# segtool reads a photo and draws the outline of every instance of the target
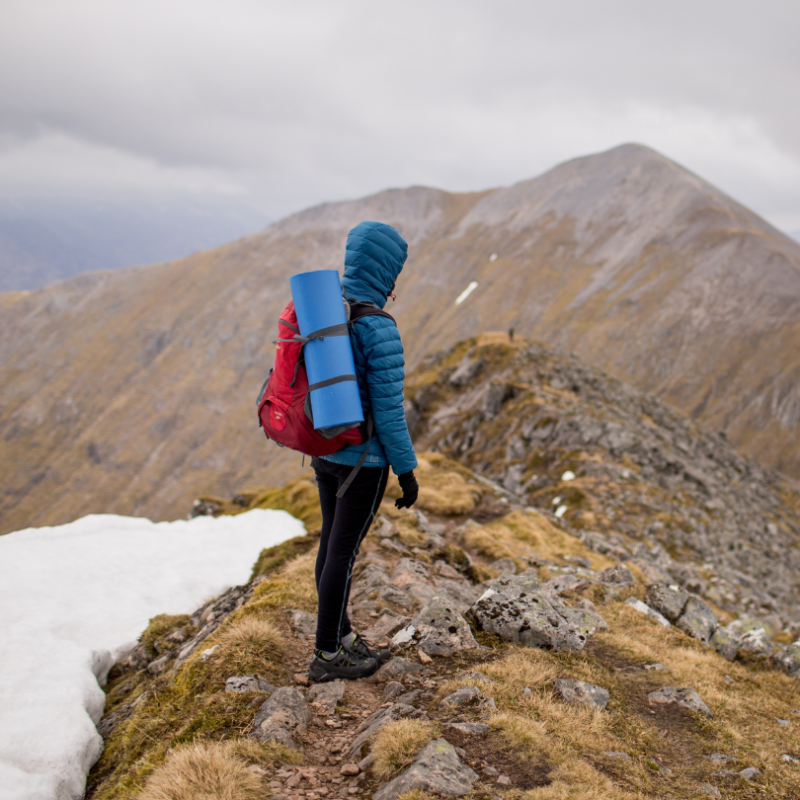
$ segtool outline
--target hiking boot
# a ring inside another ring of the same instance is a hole
[[[366,657],[341,646],[336,655],[331,659],[326,658],[320,651],[315,651],[309,670],[308,676],[311,681],[319,683],[340,679],[357,679],[367,677],[373,674],[379,666],[377,660],[373,657]]]
[[[379,666],[391,659],[392,655],[388,649],[377,647],[357,633],[354,641],[347,647],[350,651],[363,658],[372,658],[376,660]]]

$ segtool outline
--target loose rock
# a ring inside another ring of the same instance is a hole
[[[665,687],[648,694],[648,701],[651,705],[656,704],[675,704],[696,712],[702,713],[708,716],[712,716],[711,712],[695,690],[685,688],[681,689],[673,687]]]
[[[277,688],[267,681],[256,676],[235,676],[227,679],[225,686],[225,691],[229,693],[245,693],[250,692],[266,694],[272,694]]]
[[[456,609],[451,597],[445,592],[437,592],[410,624],[396,634],[390,646],[397,648],[413,643],[428,655],[444,657],[468,650],[479,650],[480,646],[475,639],[467,622]]]
[[[283,687],[278,689],[262,704],[254,721],[251,736],[264,743],[274,741],[291,748],[296,748],[295,734],[304,734],[312,716],[309,707],[300,691],[292,687]]]
[[[675,585],[653,584],[647,587],[645,599],[647,604],[658,612],[671,622],[675,622],[682,614],[690,595],[683,589]]]
[[[453,708],[475,702],[482,697],[482,693],[479,688],[472,686],[464,686],[444,698],[440,701],[439,706],[443,708]]]
[[[704,644],[708,645],[712,635],[719,623],[713,610],[697,597],[690,596],[687,602],[683,613],[675,625],[681,630]]]
[[[467,766],[462,763],[452,745],[443,739],[436,739],[428,743],[411,766],[394,779],[380,788],[373,796],[373,800],[393,800],[400,795],[416,789],[438,795],[453,797],[460,797],[470,792],[473,784],[478,778],[477,774]]]
[[[403,675],[418,673],[422,669],[421,665],[403,658],[396,657],[384,664],[369,680],[372,682],[379,682],[396,678]]]
[[[609,691],[592,684],[572,679],[556,679],[555,684],[555,690],[564,701],[604,709],[609,701]]]
[[[335,680],[330,682],[314,684],[309,690],[306,698],[321,714],[330,715],[334,713],[337,704],[343,699],[346,689],[346,685],[344,680]]]
[[[604,570],[597,574],[597,578],[601,583],[610,584],[619,587],[630,586],[635,582],[635,578],[628,568],[623,564],[617,564]]]

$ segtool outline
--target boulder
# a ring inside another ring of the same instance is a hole
[[[551,595],[559,595],[568,591],[577,591],[589,585],[588,581],[573,574],[567,573],[552,578],[545,583],[542,588],[545,593]]]
[[[436,581],[436,585],[437,591],[445,591],[452,599],[458,612],[462,614],[476,601],[482,592],[482,590],[477,588],[459,576],[460,580],[446,579],[441,579]]]
[[[645,598],[647,604],[658,612],[671,622],[675,622],[683,613],[690,595],[685,590],[675,585],[653,584],[647,587]]]
[[[479,629],[499,636],[505,640],[554,650],[578,652],[583,649],[587,636],[557,611],[543,591],[534,570],[530,569],[518,575],[503,574],[493,582],[467,613]]]
[[[743,660],[758,661],[767,659],[772,655],[774,648],[771,638],[764,628],[755,628],[744,633],[739,641],[738,652],[738,657]]]
[[[800,677],[800,640],[798,640],[775,655],[774,660],[787,674],[796,677]]]
[[[436,593],[409,625],[399,631],[392,640],[391,645],[396,648],[414,644],[430,656],[451,656],[461,651],[481,649],[476,641],[468,624],[458,611],[453,600],[447,592],[441,591]]]
[[[711,647],[724,658],[729,661],[733,661],[736,657],[739,647],[739,638],[731,634],[728,628],[719,625],[715,630],[710,639],[709,646]]]
[[[617,564],[598,573],[596,577],[601,583],[610,584],[619,587],[630,586],[635,582],[635,578],[628,568],[623,564]]]
[[[558,598],[554,598],[550,601],[556,610],[568,623],[568,624],[587,638],[598,631],[607,630],[608,626],[607,622],[595,611],[579,606],[572,608],[568,606]]]
[[[383,785],[373,796],[373,800],[392,800],[415,789],[436,795],[448,797],[459,797],[469,793],[479,776],[471,769],[462,763],[453,746],[444,739],[435,739],[427,744],[409,768],[388,783]]]
[[[661,626],[667,628],[671,628],[671,623],[663,615],[653,608],[639,600],[632,597],[626,600],[625,603],[641,613],[644,614]]]
[[[690,595],[682,615],[675,623],[680,630],[705,644],[709,645],[711,637],[718,625],[718,620],[713,610],[697,597]]]
[[[590,706],[603,709],[607,706],[610,696],[607,690],[592,684],[572,679],[557,679],[554,684],[556,693],[566,702]]]
[[[261,706],[254,721],[251,736],[262,742],[277,742],[291,748],[297,747],[294,737],[298,734],[304,735],[307,724],[312,720],[312,714],[301,692],[294,687],[280,687]]]
[[[665,687],[648,694],[648,701],[651,705],[658,704],[674,704],[692,711],[702,713],[708,716],[712,716],[711,712],[695,690],[685,688]]]

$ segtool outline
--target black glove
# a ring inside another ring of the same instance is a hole
[[[407,508],[411,508],[418,499],[419,491],[419,486],[413,471],[411,471],[398,476],[398,480],[404,496],[395,500],[395,504],[398,509]]]

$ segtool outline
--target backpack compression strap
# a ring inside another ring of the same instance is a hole
[[[353,469],[337,492],[336,497],[341,498],[347,491],[365,462],[368,454],[373,431],[373,419],[371,414],[369,414],[367,425],[367,446]]]

